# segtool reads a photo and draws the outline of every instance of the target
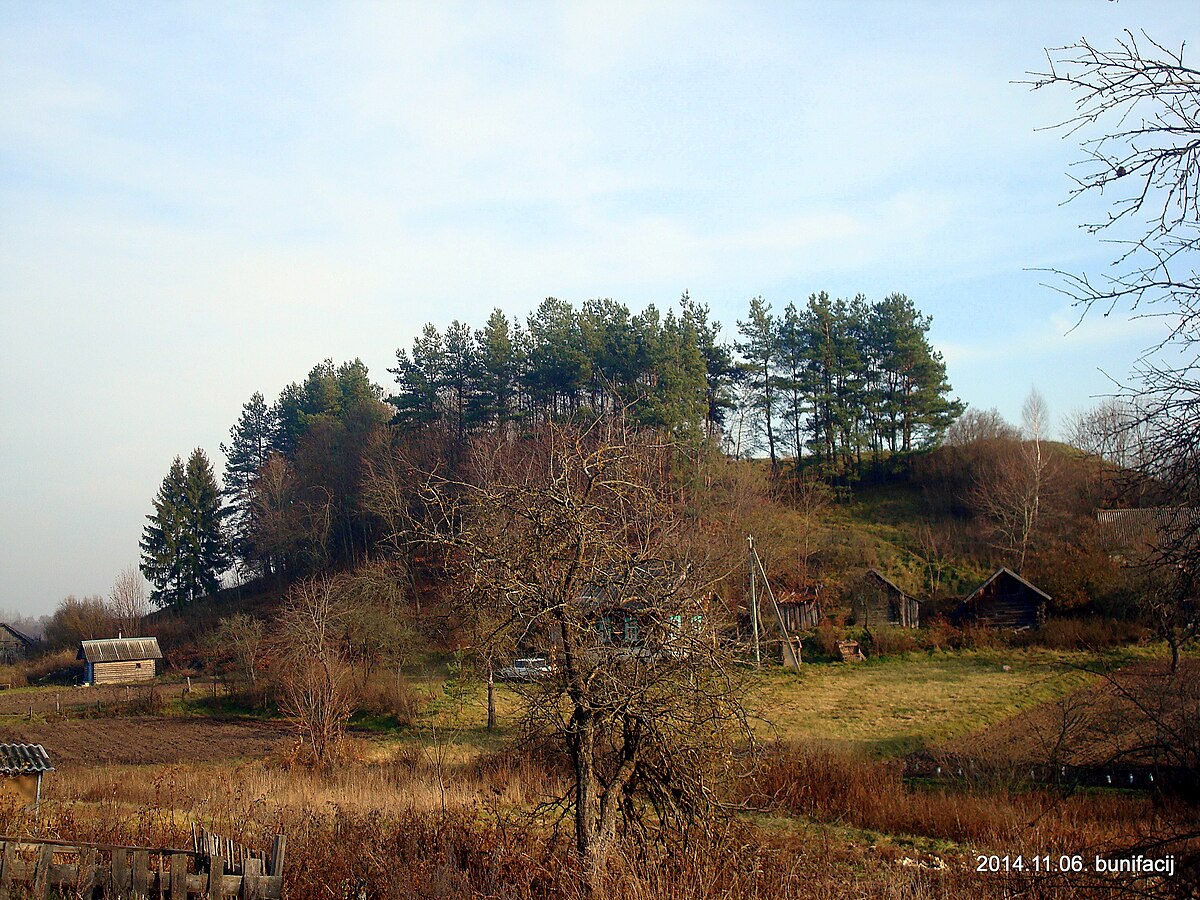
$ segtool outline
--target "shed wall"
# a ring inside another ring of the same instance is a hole
[[[97,662],[91,665],[91,679],[93,684],[118,683],[128,683],[154,680],[156,673],[156,660],[143,660],[136,661]]]

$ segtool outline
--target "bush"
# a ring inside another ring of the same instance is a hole
[[[399,725],[411,725],[417,718],[423,705],[421,695],[411,687],[407,679],[393,674],[381,674],[373,678],[360,689],[357,705],[359,711],[370,716],[385,716],[393,718]]]
[[[1093,616],[1085,618],[1061,618],[1048,620],[1041,628],[1017,634],[1016,644],[1023,646],[1039,646],[1057,650],[1078,650],[1122,646],[1143,641],[1146,636],[1146,629],[1135,623]]]
[[[866,633],[869,646],[869,655],[878,656],[886,656],[901,655],[922,649],[922,643],[918,640],[919,636],[916,630],[890,627],[870,630]]]

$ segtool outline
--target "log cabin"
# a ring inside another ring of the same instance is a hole
[[[851,585],[850,594],[853,624],[867,628],[888,626],[908,628],[915,628],[920,626],[921,602],[907,594],[876,569],[871,568]]]
[[[989,627],[1020,629],[1037,627],[1044,622],[1047,604],[1051,601],[1050,596],[1008,568],[1001,567],[973,592],[964,599],[955,618],[962,624]]]
[[[133,683],[153,680],[157,674],[157,661],[163,659],[156,637],[140,637],[136,638],[120,638],[82,641],[76,658],[85,662],[84,683],[91,684]]]
[[[12,665],[23,661],[37,645],[37,641],[14,628],[6,623],[0,623],[0,664]]]

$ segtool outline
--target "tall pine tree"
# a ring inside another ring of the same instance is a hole
[[[226,513],[231,546],[236,556],[248,567],[254,568],[251,544],[254,530],[252,518],[252,490],[254,483],[271,452],[283,449],[276,443],[280,433],[278,411],[273,407],[268,407],[262,392],[256,392],[244,406],[238,422],[230,431],[230,443],[219,446],[226,459],[223,494],[227,502]]]
[[[140,544],[142,552],[141,570],[152,584],[151,599],[157,606],[182,608],[219,589],[219,575],[229,567],[230,559],[221,526],[223,516],[219,488],[214,471],[205,453],[197,447],[191,454],[186,465],[177,456],[154,501],[154,513],[148,516]]]

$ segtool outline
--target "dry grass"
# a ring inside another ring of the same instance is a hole
[[[799,674],[778,669],[764,673],[749,709],[757,715],[756,729],[764,739],[824,741],[886,754],[913,751],[986,726],[1081,687],[1095,678],[1080,667],[1097,659],[1093,654],[1056,652],[1029,648],[992,651],[965,651],[953,653],[921,653],[857,664],[808,665]]]

